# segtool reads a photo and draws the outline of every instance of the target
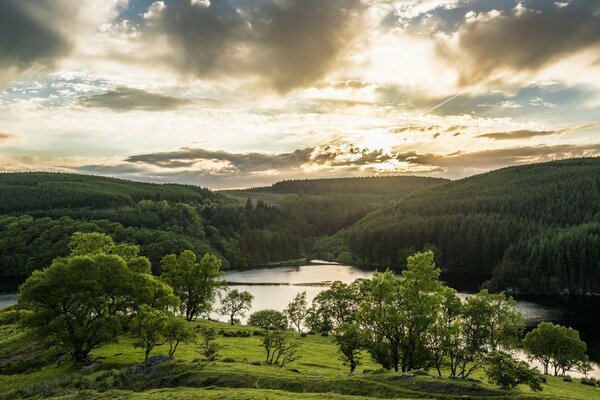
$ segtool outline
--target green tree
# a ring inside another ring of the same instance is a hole
[[[283,367],[288,364],[299,359],[300,357],[297,352],[298,348],[298,343],[293,340],[283,331],[278,330],[276,331],[267,331],[262,339],[262,344],[266,352],[266,362],[270,364],[277,365]]]
[[[169,356],[174,356],[180,343],[189,343],[195,340],[197,336],[195,331],[180,317],[172,314],[169,314],[166,321],[164,334],[169,345]]]
[[[323,333],[331,331],[335,327],[343,323],[349,323],[354,321],[361,301],[360,282],[357,281],[351,284],[346,284],[336,280],[328,289],[324,290],[317,294],[313,300],[312,305],[307,312],[305,320],[305,324],[311,331],[316,332]]]
[[[252,302],[255,297],[247,291],[240,291],[236,289],[226,291],[226,295],[221,297],[221,307],[219,308],[219,312],[224,315],[228,315],[230,318],[230,324],[235,325],[235,318],[237,315],[244,317],[246,312],[251,309]]]
[[[436,320],[426,334],[428,344],[427,346],[431,354],[433,366],[436,368],[439,376],[442,376],[442,369],[444,361],[449,360],[451,372],[455,370],[458,355],[456,350],[460,347],[456,344],[461,341],[462,325],[462,303],[454,289],[447,287],[443,287],[441,307],[438,313]]]
[[[249,316],[248,323],[250,325],[260,327],[267,330],[283,330],[287,329],[288,325],[288,321],[286,316],[281,312],[275,310],[271,310],[267,309],[254,312]]]
[[[92,253],[86,255],[82,247],[77,247],[74,255],[56,259],[50,266],[42,271],[37,271],[21,286],[19,302],[23,307],[31,311],[24,323],[34,331],[39,338],[58,346],[76,361],[81,362],[88,361],[90,352],[105,343],[113,341],[127,326],[135,310],[142,304],[164,309],[178,305],[178,301],[170,287],[149,275],[133,271],[122,256],[94,250],[113,240],[103,235],[81,234],[75,236],[74,242],[81,240],[87,244],[86,250]],[[96,238],[101,245],[95,246],[90,238]]]
[[[333,339],[334,343],[336,344],[341,355],[341,359],[345,365],[350,366],[350,373],[353,373],[361,361],[361,353],[364,346],[364,340],[357,324],[355,323],[343,323],[334,329]]]
[[[210,313],[214,301],[217,289],[225,283],[219,279],[223,274],[220,268],[221,264],[220,259],[215,256],[210,254],[205,254],[198,262],[195,254],[190,249],[182,252],[179,256],[173,254],[165,256],[161,263],[163,271],[161,278],[172,287],[181,300],[180,306],[182,313],[188,321],[194,320],[200,315]]]
[[[434,264],[434,255],[432,251],[417,253],[407,258],[407,268],[402,274],[399,284],[399,301],[401,309],[401,317],[405,332],[402,342],[402,371],[425,367],[429,361],[430,353],[427,342],[427,333],[430,332],[440,313],[444,293],[443,284],[438,280],[441,270]]]
[[[523,341],[523,345],[530,358],[538,361],[542,364],[544,374],[548,374],[549,367],[552,366],[554,370],[554,375],[563,374],[577,367],[576,365],[587,362],[586,349],[586,344],[580,339],[579,334],[576,330],[549,322],[541,322],[536,328],[527,333]]]
[[[519,336],[523,326],[523,317],[516,308],[516,300],[507,297],[503,294],[490,294],[487,290],[483,290],[477,294],[466,299],[463,310],[463,316],[462,339],[455,342],[458,347],[453,350],[458,354],[457,370],[452,370],[452,375],[458,374],[463,378],[467,377],[485,363],[485,356],[492,351],[511,349],[517,345]]]
[[[168,342],[166,328],[169,318],[169,314],[163,311],[154,309],[146,305],[141,305],[131,323],[131,334],[135,339],[133,343],[134,348],[142,348],[144,351],[144,363],[147,364],[151,352],[155,347],[163,345]]]
[[[490,382],[496,384],[505,389],[513,388],[520,384],[527,384],[534,391],[542,391],[541,383],[543,382],[542,377],[538,371],[529,367],[525,362],[516,359],[508,353],[498,352],[492,352],[486,358],[486,373]]]
[[[217,334],[216,330],[213,328],[202,327],[200,330],[202,338],[201,349],[203,355],[210,361],[215,360],[219,355],[218,350],[219,352],[220,346],[216,342]]]
[[[357,319],[364,334],[367,349],[374,361],[380,364],[387,369],[393,368],[397,372],[401,358],[401,346],[404,336],[404,328],[401,307],[399,301],[399,279],[389,270],[383,273],[375,272],[371,280],[366,280],[361,283],[361,289],[364,294],[364,299],[357,313]]]
[[[295,326],[298,331],[301,332],[302,326],[307,314],[308,304],[306,300],[306,291],[297,294],[293,299],[287,306],[284,312],[288,318],[291,324]]]

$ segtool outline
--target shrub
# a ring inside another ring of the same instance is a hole
[[[277,310],[262,310],[255,312],[251,314],[248,321],[249,325],[260,327],[264,329],[271,330],[283,330],[287,329],[288,325],[288,320],[286,316],[282,313]]]
[[[227,363],[234,363],[236,362],[235,359],[231,358],[225,358],[221,361]]]
[[[592,379],[585,378],[581,378],[580,383],[585,385],[592,386],[596,386],[596,380]]]
[[[284,331],[276,331],[274,332],[268,332],[263,338],[262,343],[266,353],[266,362],[270,364],[277,365],[283,367],[289,363],[295,361],[301,357],[297,354],[298,344],[291,339]]]
[[[567,375],[563,377],[563,381],[568,382],[572,382],[573,380],[571,376]]]
[[[535,391],[542,390],[541,385],[541,376],[538,371],[529,367],[527,363],[517,360],[510,354],[499,352],[492,352],[487,358],[487,366],[486,371],[489,381],[504,388],[513,388],[520,384],[527,384]]]

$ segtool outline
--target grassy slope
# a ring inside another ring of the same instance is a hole
[[[93,372],[84,373],[81,369],[66,362],[48,365],[36,372],[14,375],[0,375],[0,398],[15,398],[15,391],[20,391],[19,396],[40,396],[59,398],[97,398],[134,399],[141,398],[160,399],[164,398],[181,399],[203,398],[210,399],[288,399],[397,398],[432,398],[441,399],[468,398],[561,399],[587,400],[600,397],[600,387],[588,387],[576,382],[568,383],[559,378],[549,377],[542,393],[532,393],[525,386],[513,391],[502,391],[486,383],[481,374],[475,376],[483,381],[474,388],[472,382],[436,378],[432,376],[413,376],[397,381],[389,381],[390,377],[398,375],[392,372],[362,374],[363,369],[378,369],[367,357],[355,376],[350,376],[339,360],[337,351],[329,338],[309,335],[303,338],[298,336],[302,358],[286,368],[255,364],[264,358],[259,336],[240,338],[219,336],[218,342],[222,346],[220,360],[213,362],[200,360],[197,345],[184,345],[178,351],[176,361],[162,364],[145,373],[133,374],[130,367],[143,358],[141,350],[132,348],[131,339],[124,337],[117,343],[103,346],[94,353],[97,369]],[[10,354],[18,353],[18,347],[26,347],[28,340],[11,325],[0,328],[0,363]],[[232,327],[219,323],[202,321],[194,324],[208,325],[227,330],[255,330],[248,327]],[[166,348],[158,348],[153,354],[166,354]],[[231,358],[234,362],[224,362]]]

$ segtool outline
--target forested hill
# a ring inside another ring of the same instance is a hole
[[[185,185],[140,183],[117,179],[73,174],[72,173],[0,173],[0,275],[3,279],[12,278],[18,281],[26,277],[34,270],[48,266],[53,258],[67,254],[68,238],[76,231],[97,231],[109,234],[119,241],[140,244],[143,255],[150,257],[155,272],[159,272],[160,260],[164,255],[190,249],[200,253],[212,252],[222,258],[226,268],[244,264],[239,248],[238,237],[234,234],[223,234],[211,224],[210,216],[221,208],[237,210],[241,207],[231,205],[231,201],[206,189]]]
[[[30,173],[0,173],[0,213],[7,213],[60,209],[89,208],[98,209],[131,206],[142,200],[162,200],[178,202],[194,202],[200,204],[209,199],[214,200],[217,196],[209,190],[193,186],[184,185],[139,183],[120,179],[73,174],[37,172]]]
[[[448,179],[414,176],[383,176],[381,177],[359,177],[320,179],[286,180],[278,182],[270,186],[264,187],[254,188],[250,191],[263,192],[297,194],[328,195],[333,194],[392,195],[400,197],[420,189],[426,188],[448,182]]]
[[[22,280],[34,270],[46,267],[54,257],[66,255],[68,239],[76,231],[95,231],[107,233],[116,240],[140,245],[142,254],[150,258],[155,273],[160,273],[160,261],[164,255],[190,249],[199,254],[214,253],[222,259],[224,268],[242,268],[311,256],[314,241],[320,236],[333,234],[378,208],[386,201],[425,187],[445,182],[439,179],[404,177],[383,178],[380,184],[376,179],[318,180],[319,191],[325,194],[327,183],[331,184],[330,194],[316,196],[305,194],[290,197],[286,194],[240,191],[235,199],[194,186],[141,183],[111,178],[61,173],[0,173],[0,277]],[[280,200],[277,206],[261,201],[247,203],[246,199],[255,195],[265,196],[269,195],[278,196]],[[339,190],[348,190],[348,183],[354,187],[352,196],[342,194]]]
[[[567,288],[574,292],[600,291],[600,158],[582,158],[506,168],[452,182],[416,192],[367,216],[346,230],[319,243],[319,251],[323,257],[334,258],[343,252],[350,252],[352,259],[365,263],[402,264],[405,255],[415,249],[426,247],[437,248],[441,264],[446,270],[479,273],[491,277],[490,285],[498,290],[512,285],[526,291],[555,292]]]

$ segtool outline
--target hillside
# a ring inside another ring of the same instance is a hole
[[[76,231],[96,231],[108,233],[118,240],[141,245],[143,254],[151,259],[154,271],[158,272],[160,260],[164,255],[189,248],[201,253],[209,251],[219,255],[227,267],[242,263],[236,238],[232,236],[224,237],[203,214],[218,207],[231,207],[229,200],[206,189],[184,185],[140,183],[111,178],[61,173],[2,173],[0,177],[0,277],[13,279],[17,282],[28,276],[33,270],[46,267],[53,258],[66,254],[68,238]]]
[[[346,230],[319,243],[316,250],[322,257],[337,258],[341,252],[350,253],[353,260],[364,263],[398,265],[403,263],[404,255],[415,249],[430,247],[437,249],[442,266],[448,271],[478,273],[491,278],[490,285],[497,290],[512,285],[526,291],[554,293],[566,288],[573,292],[600,291],[600,173],[600,158],[583,158],[520,166],[502,169],[418,191],[367,216]]]
[[[265,192],[270,193],[328,195],[343,194],[366,195],[389,196],[401,197],[417,190],[427,188],[449,182],[449,179],[414,176],[383,176],[379,177],[357,177],[321,179],[285,180],[276,183],[270,186],[250,189],[251,192]]]
[[[50,349],[32,347],[28,334],[18,330],[16,324],[0,324],[0,399],[41,398],[70,399],[198,399],[312,399],[412,399],[420,398],[431,399],[509,399],[520,400],[565,399],[584,400],[594,398],[600,393],[600,388],[580,384],[577,380],[566,382],[560,377],[548,376],[542,392],[533,393],[525,384],[511,390],[500,389],[487,382],[483,370],[475,372],[473,380],[438,378],[434,370],[420,370],[405,374],[381,370],[366,354],[356,374],[351,374],[338,358],[339,354],[332,338],[318,335],[294,336],[303,357],[284,368],[264,363],[264,351],[256,328],[200,320],[188,323],[197,327],[211,327],[218,331],[217,342],[220,347],[218,360],[210,361],[203,357],[197,343],[181,344],[174,359],[148,368],[143,366],[143,350],[132,347],[133,339],[125,335],[120,337],[118,343],[108,344],[93,352],[94,362],[88,366],[77,365],[59,358]],[[153,354],[166,354],[169,349],[167,344],[154,349]]]
[[[439,179],[409,177],[367,178],[322,180],[314,181],[324,195],[289,195],[276,192],[256,191],[238,191],[236,195],[216,193],[206,189],[186,185],[141,183],[118,179],[83,175],[56,173],[2,173],[0,177],[0,275],[11,289],[34,270],[46,267],[53,258],[67,254],[67,240],[74,231],[97,231],[110,234],[117,240],[141,245],[143,255],[151,259],[154,273],[160,273],[160,261],[164,255],[190,249],[200,254],[208,252],[216,254],[223,260],[224,268],[240,268],[302,258],[310,255],[314,241],[320,236],[333,234],[357,221],[390,199],[444,181]],[[343,188],[358,193],[369,188],[368,194],[348,196],[339,192],[340,182],[344,183]],[[298,181],[300,186],[312,185],[311,181]],[[246,198],[253,198],[253,202],[245,204]],[[388,187],[393,180],[393,191]],[[272,197],[279,201],[268,201]]]
[[[208,189],[185,185],[140,183],[119,179],[85,175],[58,173],[34,172],[30,173],[0,173],[0,213],[29,212],[56,209],[70,209],[85,208],[98,209],[117,208],[134,205],[141,200],[168,201],[190,203],[194,202],[201,204],[207,199],[215,200],[217,196]]]

